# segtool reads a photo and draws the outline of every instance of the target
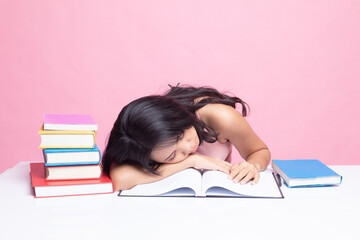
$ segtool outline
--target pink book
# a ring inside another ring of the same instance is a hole
[[[74,131],[78,130],[83,131],[88,130],[97,131],[98,127],[95,121],[92,117],[93,116],[82,114],[44,114],[43,116],[44,126],[44,130],[74,130]]]

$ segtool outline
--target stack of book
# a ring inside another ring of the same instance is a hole
[[[42,197],[76,195],[88,194],[109,193],[113,193],[113,188],[111,180],[103,173],[100,162],[101,158],[101,154],[99,149],[96,144],[96,135],[98,128],[93,118],[89,115],[44,114],[43,124],[38,133],[41,137],[41,143],[39,148],[43,151],[44,163],[30,163],[32,183],[34,188],[35,197]]]

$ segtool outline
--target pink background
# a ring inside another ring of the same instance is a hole
[[[360,1],[222,1],[193,0],[123,1],[38,1],[0,1],[0,128],[1,172],[21,161],[42,161],[41,152],[38,148],[40,137],[36,134],[42,123],[42,113],[77,113],[92,114],[99,126],[97,144],[103,150],[107,135],[121,108],[131,100],[145,95],[163,92],[168,84],[186,83],[198,86],[207,85],[236,94],[248,102],[252,110],[248,120],[258,134],[270,147],[273,158],[283,159],[298,158],[317,158],[330,165],[360,164],[359,126],[360,121],[358,92],[360,88]]]

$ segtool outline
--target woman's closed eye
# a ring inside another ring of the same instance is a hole
[[[176,151],[174,151],[163,161],[171,161],[175,159],[176,155]]]

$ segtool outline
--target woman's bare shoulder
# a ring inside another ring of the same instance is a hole
[[[207,104],[207,105],[203,107],[197,111],[200,118],[203,121],[208,125],[214,127],[220,126],[224,124],[231,124],[231,123],[234,119],[235,118],[242,117],[242,116],[237,110],[230,106],[222,104]]]

